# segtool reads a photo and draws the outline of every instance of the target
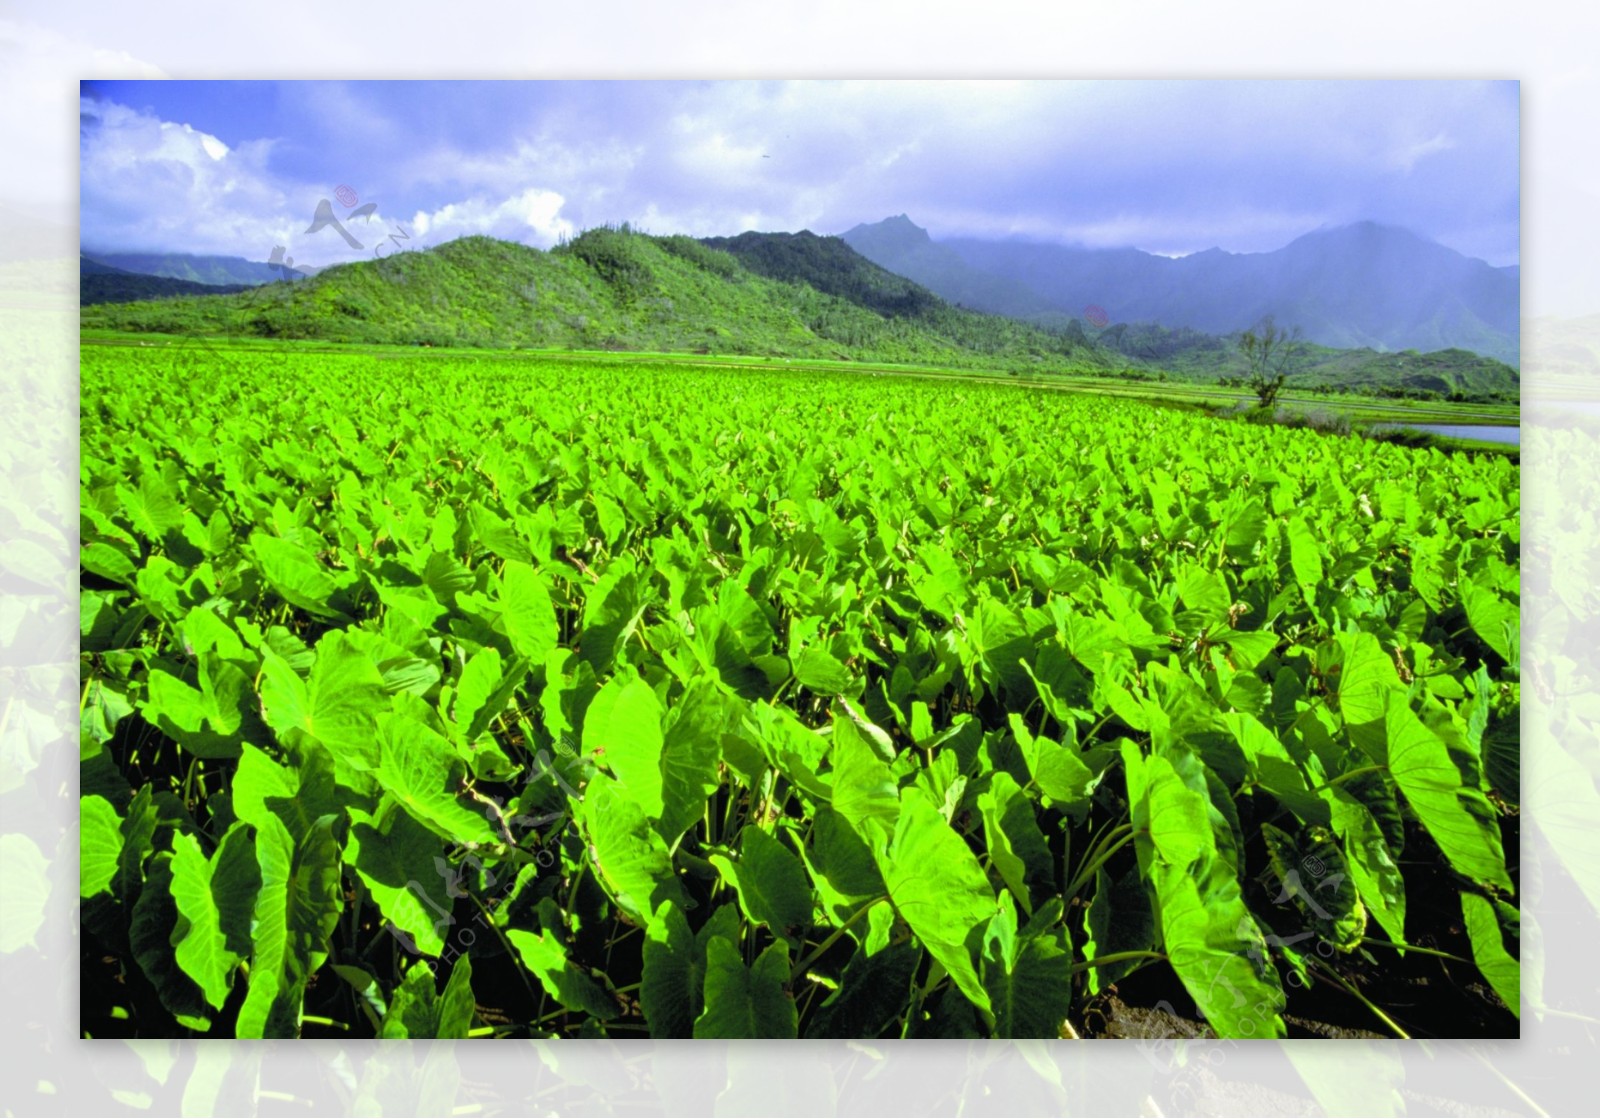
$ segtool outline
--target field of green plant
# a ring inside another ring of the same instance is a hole
[[[1518,1031],[1519,467],[1505,458],[1413,449],[1014,385],[805,370],[787,372],[471,355],[214,353],[83,345],[81,370],[83,1031],[87,1036],[1034,1037],[1097,1035],[1116,1005],[1155,1008],[1238,1038],[1326,1033],[1512,1036]]]

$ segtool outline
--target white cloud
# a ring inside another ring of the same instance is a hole
[[[365,258],[403,218],[383,208],[352,222],[324,185],[301,184],[276,175],[268,166],[274,140],[255,140],[232,147],[214,135],[112,102],[85,98],[80,105],[85,121],[81,144],[81,227],[84,246],[105,251],[182,251],[266,260],[279,245],[301,266],[324,266]],[[566,196],[549,188],[524,186],[502,192],[480,190],[463,199],[416,212],[410,223],[416,248],[432,245],[477,233],[547,247],[578,229],[563,213]],[[319,202],[326,199],[349,238],[327,224],[311,232]],[[434,165],[468,175],[488,169],[486,161],[446,160]],[[518,168],[499,167],[494,179],[509,183],[516,179]],[[527,148],[525,164],[538,164],[541,154]],[[575,171],[584,161],[568,156],[566,166]],[[351,113],[358,110],[352,101],[334,99]],[[600,158],[614,161],[619,153],[606,152]]]
[[[560,216],[565,203],[563,196],[553,191],[531,188],[495,203],[482,197],[450,204],[430,212],[418,211],[412,220],[413,233],[423,245],[434,245],[468,235],[484,235],[548,248],[564,236],[570,236],[578,231],[572,222]]]
[[[544,135],[508,144],[506,148],[486,153],[468,153],[451,146],[431,147],[408,155],[397,170],[399,187],[464,187],[493,196],[508,197],[536,182],[570,200],[579,192],[601,197],[611,184],[621,182],[633,171],[644,148],[615,141],[565,143]]]
[[[80,174],[82,240],[87,247],[105,249],[185,251],[266,258],[275,244],[280,244],[305,225],[313,208],[290,204],[291,196],[265,168],[271,144],[259,141],[232,148],[213,135],[116,104],[85,98],[80,102],[83,119]]]
[[[384,227],[412,213],[428,244],[475,232],[543,245],[581,228],[624,219],[656,232],[727,236],[747,229],[837,231],[906,211],[936,236],[1013,236],[1182,253],[1217,245],[1235,252],[1270,249],[1324,223],[1371,218],[1422,230],[1488,225],[1516,198],[1515,165],[1501,154],[1517,105],[1501,88],[1470,84],[1066,82],[531,83],[525,87],[438,86],[436,103],[390,87],[288,82],[283,153],[311,185],[268,173],[268,142],[225,144],[178,124],[133,119],[120,148],[143,145],[126,181],[95,180],[85,142],[84,230],[116,229],[122,237],[180,230],[196,250],[264,254],[276,243],[307,264],[359,258],[332,230],[305,234],[315,202],[346,180],[385,203]],[[259,246],[204,247],[243,229]]]
[[[1393,163],[1399,169],[1409,173],[1419,161],[1431,155],[1457,147],[1455,141],[1440,131],[1428,139],[1403,144],[1392,156]]]

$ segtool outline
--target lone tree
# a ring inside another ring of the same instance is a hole
[[[1249,371],[1243,383],[1256,393],[1261,407],[1266,408],[1274,405],[1282,386],[1298,361],[1303,348],[1300,329],[1296,326],[1292,331],[1278,327],[1273,316],[1268,314],[1254,328],[1241,332],[1239,345]]]

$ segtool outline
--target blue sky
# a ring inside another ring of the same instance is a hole
[[[80,132],[82,244],[103,251],[193,251],[265,259],[279,245],[302,264],[323,265],[361,258],[397,226],[423,246],[478,232],[544,247],[587,226],[625,220],[658,233],[733,234],[746,229],[840,231],[904,211],[936,237],[1003,236],[1180,254],[1216,246],[1235,252],[1269,251],[1318,226],[1370,219],[1409,228],[1497,265],[1519,263],[1519,88],[1515,82],[1418,81],[1410,82],[260,82],[108,81],[83,83]],[[340,219],[376,205],[347,226],[357,250],[330,228],[305,232],[324,197]]]

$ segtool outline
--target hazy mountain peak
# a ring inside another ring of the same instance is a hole
[[[931,239],[927,231],[913,222],[906,214],[902,213],[874,223],[860,223],[841,236],[846,241],[852,244],[861,241],[869,243],[883,251],[914,251],[931,243]]]
[[[905,232],[927,238],[927,232],[908,217],[904,212],[885,219],[878,224],[888,229]]]
[[[1412,249],[1423,246],[1436,251],[1456,252],[1407,228],[1369,220],[1362,220],[1353,223],[1324,225],[1291,241],[1284,249],[1304,244],[1341,244],[1364,247],[1390,245]]]
[[[935,242],[903,215],[846,232],[844,239],[869,259],[949,299],[1003,314],[1077,316],[1089,304],[1104,309],[1114,322],[1153,322],[1167,328],[1226,334],[1248,327],[1267,312],[1303,330],[1308,339],[1333,347],[1432,351],[1456,347],[1517,364],[1520,269],[1498,269],[1410,230],[1369,220],[1313,229],[1278,250],[1238,254],[1214,248],[1173,259],[1133,249],[1099,250],[1040,242],[962,238]]]

